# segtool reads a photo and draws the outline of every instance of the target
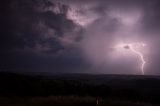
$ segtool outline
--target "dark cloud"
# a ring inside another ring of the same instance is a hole
[[[64,56],[65,52],[66,51],[73,52],[75,47],[72,49],[68,48],[67,45],[73,46],[75,46],[71,43],[78,40],[81,35],[74,36],[71,34],[76,33],[78,33],[81,29],[80,27],[72,22],[72,20],[67,19],[66,15],[67,9],[68,11],[68,6],[60,3],[55,3],[55,4],[49,1],[39,0],[32,0],[28,1],[22,0],[15,0],[11,1],[7,0],[9,1],[3,1],[1,5],[2,5],[1,10],[2,10],[1,29],[1,40],[0,44],[1,52],[1,64],[5,64],[7,69],[7,67],[11,67],[14,69],[28,69],[32,70],[39,67],[39,69],[43,68],[45,70],[45,68],[42,67],[48,67],[46,70],[53,69],[53,71],[56,65],[55,70],[59,67],[61,68],[63,66],[68,63],[68,66],[72,65],[72,63],[76,63],[76,61],[74,57],[70,56],[70,60],[68,59],[64,59],[69,56],[67,55]],[[55,11],[53,11],[49,10],[50,7],[59,9],[57,14]],[[60,59],[59,58],[54,56],[60,56],[58,55],[62,55],[64,58]],[[59,65],[62,63],[62,66]],[[53,63],[53,67],[52,65],[51,63]],[[70,65],[70,62],[67,61],[71,61]],[[52,59],[47,59],[50,58]]]
[[[53,6],[54,8],[54,4],[48,1],[49,2],[35,1],[37,0],[29,1],[19,0],[15,0],[8,3],[9,7],[7,8],[8,10],[8,17],[7,15],[4,23],[2,19],[2,22],[7,25],[4,25],[7,27],[2,26],[3,29],[5,29],[3,34],[4,34],[3,38],[4,44],[1,45],[6,46],[6,45],[17,48],[19,46],[23,46],[21,47],[27,46],[31,46],[31,47],[37,44],[37,43],[42,44],[40,43],[50,43],[50,39],[45,36],[49,36],[53,38],[52,41],[53,43],[56,42],[55,44],[58,44],[57,38],[59,38],[63,36],[67,33],[69,34],[73,33],[78,26],[73,23],[72,21],[67,19],[66,16],[66,12],[68,7],[62,4],[58,4],[59,7],[55,7],[61,9],[59,10],[63,12],[58,13],[58,14],[52,11],[43,9],[48,8],[48,6]],[[10,42],[10,46],[9,44]]]

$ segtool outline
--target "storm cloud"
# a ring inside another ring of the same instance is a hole
[[[160,74],[159,69],[159,62],[160,55],[159,42],[160,38],[159,36],[160,20],[159,22],[160,14],[160,0],[96,0],[50,0],[2,0],[0,6],[1,14],[0,21],[1,25],[0,27],[1,37],[0,46],[1,50],[0,55],[1,58],[0,65],[1,70],[6,70],[26,72],[66,73],[70,72],[75,73],[84,73],[82,72],[93,73],[118,74],[141,74],[139,71],[139,59],[135,56],[126,55],[121,56],[114,47],[117,43],[122,42],[132,43],[139,42],[144,42],[147,46],[142,51],[146,61],[145,70],[145,74]]]

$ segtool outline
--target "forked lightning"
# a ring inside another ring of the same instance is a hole
[[[129,49],[130,50],[137,55],[138,55],[142,63],[141,64],[141,71],[143,76],[145,74],[144,69],[144,67],[146,62],[143,55],[140,51],[137,50],[138,47],[139,49],[142,45],[142,47],[146,45],[143,43],[136,43],[130,44],[132,43],[128,44],[123,43],[121,44],[120,44],[116,47],[120,48]]]

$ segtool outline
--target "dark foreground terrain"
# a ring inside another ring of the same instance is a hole
[[[120,100],[104,99],[99,99],[98,101],[98,105],[97,103],[97,99],[93,97],[84,97],[68,96],[52,96],[48,97],[40,97],[24,98],[15,98],[17,97],[11,98],[1,98],[0,106],[159,106],[159,105],[148,103],[136,102]]]
[[[0,72],[0,106],[98,106],[154,106],[160,106],[160,76],[147,76],[115,75],[101,75],[79,74],[71,74],[47,75],[43,76],[37,75],[26,75],[10,73],[4,72]]]

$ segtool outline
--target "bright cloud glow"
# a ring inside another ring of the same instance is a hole
[[[74,23],[84,27],[88,25],[94,21],[99,17],[98,15],[91,11],[90,10],[91,7],[89,6],[90,7],[86,6],[88,7],[84,6],[83,5],[80,9],[80,6],[79,8],[72,6],[74,7],[71,7],[69,11],[67,13],[67,18],[73,21]]]
[[[114,11],[112,10],[109,14],[109,15],[111,18],[115,18],[119,20],[123,25],[131,27],[135,25],[136,23],[137,25],[137,23],[141,17],[141,15],[142,15],[140,11],[128,11],[130,12],[123,11],[123,12],[119,10],[115,11],[114,9]]]

